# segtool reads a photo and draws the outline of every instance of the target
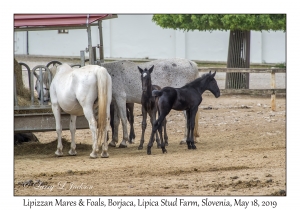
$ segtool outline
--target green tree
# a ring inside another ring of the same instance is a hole
[[[211,31],[216,30],[225,31],[230,30],[229,46],[227,60],[227,68],[250,68],[250,31],[261,31],[265,30],[270,31],[286,31],[286,14],[202,14],[158,14],[153,16],[152,21],[163,28],[169,28],[177,30],[192,31],[196,30],[203,31]],[[249,88],[249,73],[226,73],[226,88],[234,88],[238,89],[243,88]]]

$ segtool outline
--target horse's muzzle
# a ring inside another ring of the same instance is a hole
[[[44,102],[49,102],[51,100],[49,99],[44,99]],[[38,97],[38,100],[41,101],[41,98]]]

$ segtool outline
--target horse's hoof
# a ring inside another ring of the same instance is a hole
[[[150,155],[151,155],[151,147],[149,148],[148,146],[147,150],[147,154]]]
[[[94,158],[92,159],[98,158],[98,155],[92,152],[90,155],[90,158]]]
[[[58,150],[54,153],[59,157],[63,156],[63,153],[60,151]]]
[[[68,150],[70,151],[68,152],[70,156],[76,156],[77,154],[77,152],[76,151],[71,149],[72,150]]]
[[[116,143],[112,141],[109,143],[110,148],[111,147],[116,147]]]
[[[192,147],[191,145],[188,145],[188,148],[189,150],[193,148]]]
[[[110,155],[106,152],[102,152],[101,154],[101,158],[108,158],[109,156]]]
[[[135,144],[135,142],[133,138],[132,140],[127,141],[130,143],[128,144]]]
[[[163,153],[167,153],[167,151],[165,148],[163,149],[162,150]]]
[[[195,145],[190,146],[193,148],[191,149],[197,149]]]
[[[186,141],[185,140],[181,140],[180,143],[180,145],[186,144]]]
[[[120,143],[119,148],[127,148],[127,145],[121,144]]]
[[[138,150],[142,150],[143,148],[143,146],[139,146],[138,149]]]

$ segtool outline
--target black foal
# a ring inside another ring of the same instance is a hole
[[[151,95],[158,97],[158,108],[160,112],[160,116],[155,122],[152,131],[149,143],[147,149],[147,154],[150,155],[151,153],[151,148],[153,145],[153,138],[156,131],[162,126],[162,122],[172,109],[179,111],[186,110],[187,120],[187,143],[188,149],[196,149],[194,142],[194,138],[195,116],[197,112],[199,106],[202,101],[202,93],[207,90],[211,91],[217,99],[220,95],[220,91],[216,81],[214,77],[216,73],[215,71],[212,75],[210,71],[208,74],[205,74],[191,82],[180,88],[165,87],[161,90],[154,90]],[[167,151],[163,142],[161,143],[162,153],[168,152]]]
[[[160,87],[156,85],[152,85],[151,78],[151,74],[153,70],[154,66],[152,66],[148,71],[146,67],[144,70],[139,67],[138,68],[141,74],[142,88],[142,95],[141,99],[142,109],[142,114],[143,118],[142,123],[142,134],[139,147],[138,148],[139,150],[143,149],[144,138],[145,130],[147,126],[147,112],[150,117],[150,121],[153,127],[156,117],[157,111],[159,115],[159,113],[157,107],[157,102],[156,98],[152,95],[152,91],[155,90],[161,90],[161,88]],[[156,133],[157,148],[161,148],[161,141],[163,141],[162,132],[162,127],[160,127]],[[166,131],[166,120],[165,118],[163,122],[164,132],[164,138],[167,145],[168,137]],[[160,138],[159,139],[158,134],[159,133],[160,134]]]

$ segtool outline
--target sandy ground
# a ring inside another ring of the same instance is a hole
[[[197,150],[188,150],[186,145],[178,145],[183,136],[185,120],[182,112],[171,111],[167,118],[167,128],[169,139],[168,153],[164,154],[154,146],[150,156],[146,154],[146,147],[142,150],[137,150],[138,145],[141,134],[141,105],[135,105],[135,122],[134,126],[136,133],[135,144],[131,144],[126,148],[109,148],[110,157],[106,159],[90,159],[89,155],[92,150],[90,130],[76,130],[77,156],[68,156],[70,136],[68,131],[63,131],[64,145],[64,156],[59,158],[54,155],[57,143],[56,132],[35,133],[41,143],[25,143],[14,148],[14,195],[145,195],[257,195],[278,195],[286,190],[286,99],[277,97],[277,106],[274,112],[270,110],[270,97],[238,96],[222,96],[216,100],[211,94],[203,93],[203,103],[199,106],[200,115],[199,126],[200,136],[197,140]],[[146,144],[150,136],[151,127],[149,121],[145,138]],[[120,130],[119,142],[121,142],[122,131]]]

